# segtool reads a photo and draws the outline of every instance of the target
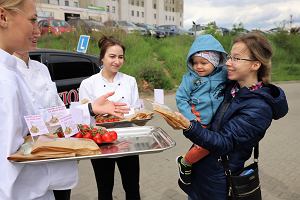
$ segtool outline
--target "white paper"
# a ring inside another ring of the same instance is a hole
[[[56,126],[60,124],[59,122],[59,118],[68,114],[68,112],[65,106],[53,106],[55,107],[51,107],[46,109],[47,113],[46,124],[48,124],[50,126]]]
[[[164,104],[164,90],[162,89],[154,89],[154,102],[161,104]]]
[[[48,134],[49,132],[43,119],[41,115],[26,115],[28,116],[24,116],[27,126],[32,137],[45,134]]]
[[[81,105],[81,104],[77,102],[71,102],[70,109],[69,108],[69,113],[70,113],[75,124],[82,124],[84,123],[83,110],[78,107]]]
[[[79,132],[79,131],[76,124],[74,122],[71,115],[70,114],[63,116],[59,117],[59,121],[61,125],[65,138],[70,137],[74,135]]]

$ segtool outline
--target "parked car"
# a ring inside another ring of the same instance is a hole
[[[78,91],[81,81],[100,71],[100,65],[98,57],[80,53],[62,51],[58,50],[38,49],[29,53],[31,59],[36,60],[43,63],[48,67],[52,81],[55,81],[56,85],[59,95],[67,107],[69,106],[70,102],[79,101]]]
[[[165,31],[168,36],[170,36],[179,35],[180,33],[180,31],[176,25],[161,25],[157,27],[158,29],[163,30]]]
[[[61,20],[49,18],[47,19],[39,20],[38,25],[41,31],[41,35],[48,34],[59,35],[66,32],[71,32],[72,30],[71,26],[65,21],[63,20]]]
[[[105,22],[104,21],[104,25],[110,27],[117,28],[121,29],[127,33],[138,33],[142,35],[146,35],[147,33],[146,29],[141,27],[139,27],[132,23],[127,21],[122,21],[124,20],[118,21],[110,20]]]
[[[118,27],[122,28],[124,30],[128,33],[132,33],[136,32],[141,34],[142,35],[146,35],[147,33],[146,29],[141,27],[136,26],[135,24],[127,21],[117,21]]]
[[[66,22],[72,27],[73,31],[77,30],[81,30],[86,33],[91,33],[92,31],[99,32],[102,28],[103,30],[104,24],[102,23],[97,21],[85,19],[75,18],[74,19],[70,19]]]
[[[194,35],[194,32],[187,30],[186,30],[182,28],[178,28],[178,34],[181,35]]]
[[[141,23],[136,23],[137,26],[141,27],[146,29],[147,33],[147,35],[153,36],[159,38],[166,37],[166,33],[165,31],[161,29],[157,29],[156,27],[149,24]]]

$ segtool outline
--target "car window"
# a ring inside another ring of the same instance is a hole
[[[51,68],[51,74],[54,80],[70,79],[75,78],[84,77],[88,77],[94,74],[94,68],[93,64],[89,59],[76,56],[55,55],[51,55],[48,61],[49,68]]]

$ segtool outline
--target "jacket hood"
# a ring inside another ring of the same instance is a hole
[[[249,92],[246,96],[246,99],[248,95],[255,95],[259,96],[263,99],[271,106],[273,114],[273,119],[277,120],[285,116],[288,112],[288,104],[285,93],[284,92],[281,88],[276,86],[272,84],[266,84],[261,89],[251,92],[247,89],[248,93]]]
[[[192,55],[200,51],[213,51],[220,52],[221,56],[219,64],[217,67],[223,67],[225,66],[226,58],[227,54],[220,42],[211,35],[209,34],[205,34],[207,35],[201,35],[195,39],[189,51],[186,62],[189,71],[194,73],[191,62],[190,62]]]

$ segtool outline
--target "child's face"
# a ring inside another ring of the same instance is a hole
[[[213,72],[214,68],[214,66],[206,59],[202,57],[197,56],[193,56],[195,57],[192,57],[193,69],[199,76],[207,76]]]

